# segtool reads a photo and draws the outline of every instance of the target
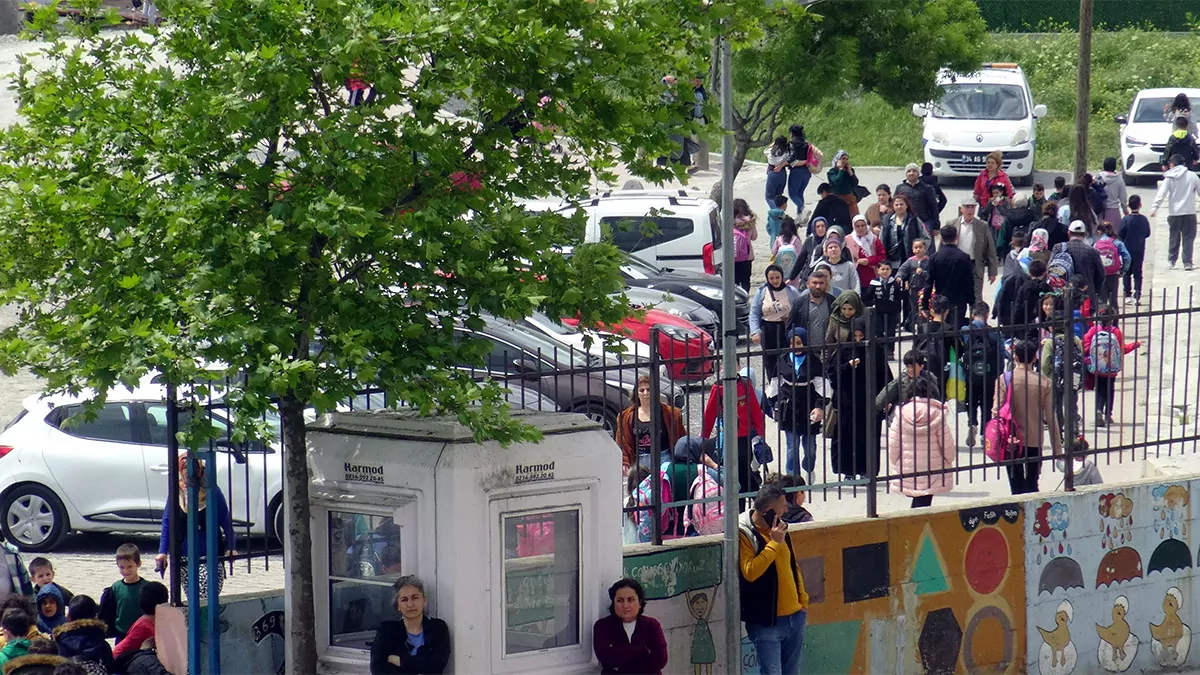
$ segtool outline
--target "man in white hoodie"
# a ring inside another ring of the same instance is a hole
[[[1149,215],[1152,219],[1165,199],[1168,203],[1168,214],[1169,238],[1168,257],[1170,269],[1174,269],[1180,254],[1181,242],[1184,268],[1190,272],[1193,268],[1193,249],[1197,226],[1196,200],[1200,193],[1200,179],[1188,168],[1186,160],[1177,153],[1169,158],[1170,167],[1164,174]]]

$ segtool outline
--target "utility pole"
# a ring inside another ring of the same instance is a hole
[[[722,35],[720,49],[720,92],[722,127],[722,176],[721,187],[722,245],[722,344],[721,348],[723,429],[723,459],[725,482],[723,494],[724,522],[724,566],[725,654],[726,674],[741,673],[741,623],[740,619],[738,518],[740,514],[738,488],[738,463],[736,389],[738,383],[736,345],[737,330],[733,268],[734,264],[733,211],[734,153],[732,79],[731,69],[732,57],[731,44],[727,35]]]
[[[1090,87],[1093,17],[1093,0],[1080,0],[1079,25],[1079,39],[1076,118],[1076,147],[1074,169],[1075,183],[1080,183],[1087,169],[1088,134],[1090,115]]]

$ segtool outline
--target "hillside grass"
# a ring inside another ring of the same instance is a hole
[[[1136,29],[1112,30],[1094,34],[1091,85],[1091,117],[1089,127],[1088,166],[1098,168],[1104,158],[1118,154],[1117,126],[1112,115],[1126,113],[1137,90],[1156,87],[1200,87],[1200,33],[1167,34]],[[1036,165],[1039,170],[1068,170],[1074,165],[1076,88],[1078,36],[1073,33],[1048,34],[992,34],[983,48],[985,62],[1018,62],[1027,74],[1036,104],[1048,105],[1048,116],[1039,122]],[[857,166],[901,166],[911,161],[921,161],[921,120],[911,115],[911,105],[896,109],[874,94],[863,94],[799,109],[781,128],[795,122],[804,124],[807,137],[829,156],[839,148],[848,150]],[[762,152],[752,150],[748,158],[758,161]]]

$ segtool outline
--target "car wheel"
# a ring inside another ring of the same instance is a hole
[[[612,436],[615,436],[617,413],[600,403],[583,403],[572,407],[568,412],[582,414],[601,425],[604,430]]]
[[[273,500],[269,511],[270,515],[267,534],[269,538],[275,539],[281,546],[284,545],[284,539],[287,535],[284,521],[285,515],[282,494]]]
[[[23,551],[34,552],[44,552],[52,550],[69,530],[68,517],[61,501],[49,488],[36,484],[25,484],[14,488],[8,495],[0,508],[3,518],[0,524],[5,538]]]

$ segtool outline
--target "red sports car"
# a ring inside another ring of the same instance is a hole
[[[652,326],[658,326],[658,354],[673,381],[693,382],[705,380],[716,371],[712,357],[712,339],[707,333],[686,320],[662,310],[647,309],[641,319],[631,314],[618,325],[600,327],[606,330],[649,345]],[[565,324],[578,325],[578,318],[571,317],[562,319]]]

